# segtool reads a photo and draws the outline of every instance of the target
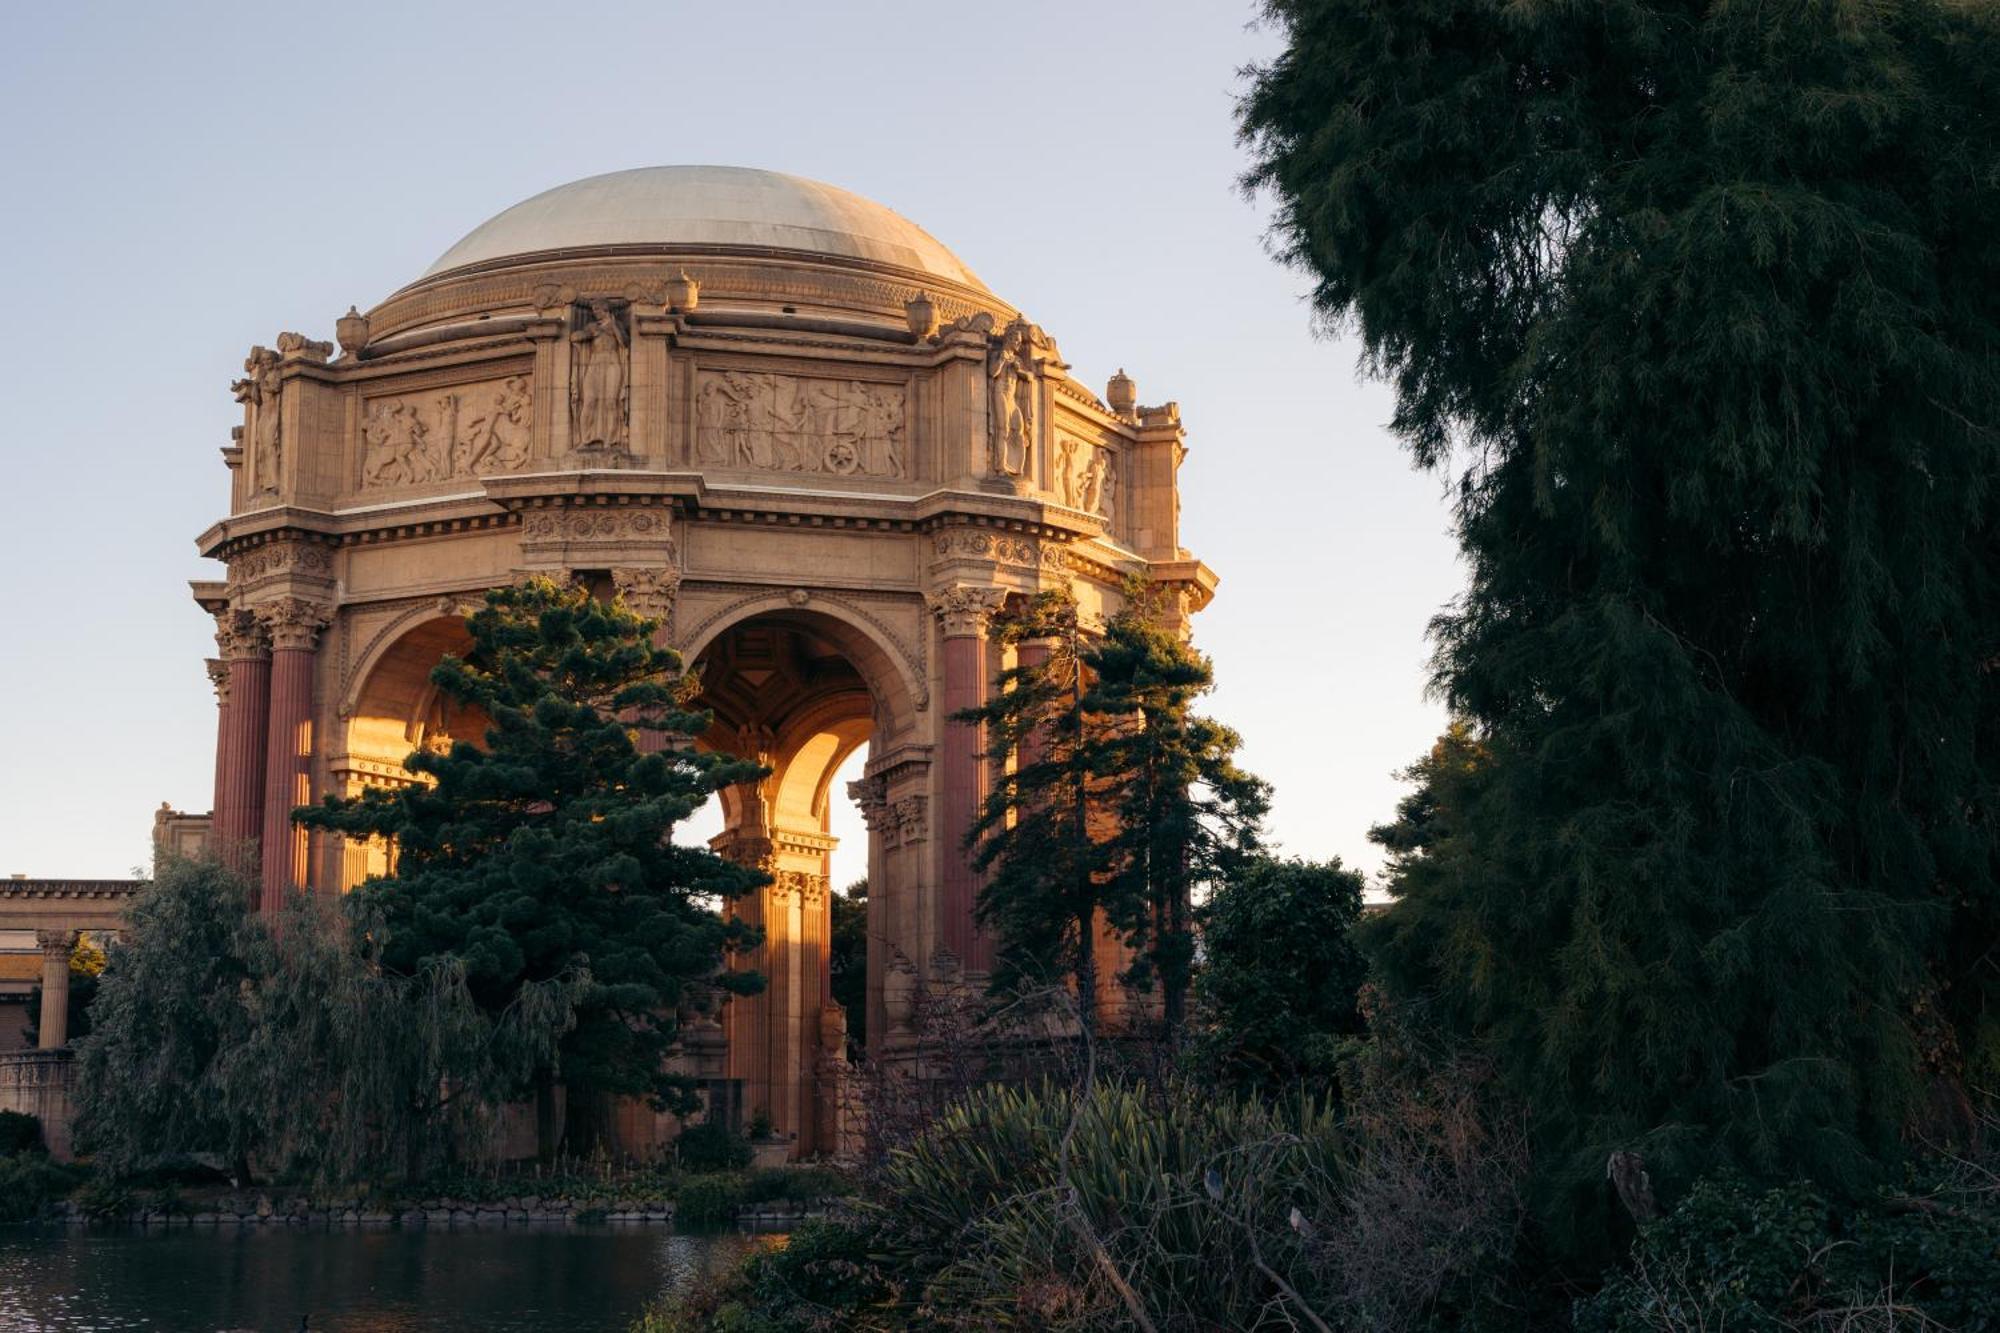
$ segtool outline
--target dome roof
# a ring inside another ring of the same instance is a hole
[[[660,166],[614,172],[571,182],[526,199],[481,224],[438,259],[423,276],[430,277],[460,267],[550,251],[615,246],[713,246],[787,250],[894,265],[985,291],[984,284],[950,251],[921,228],[887,208],[837,187],[786,174],[726,166]]]

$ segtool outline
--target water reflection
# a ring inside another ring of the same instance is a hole
[[[658,1227],[508,1227],[319,1230],[271,1226],[119,1231],[0,1232],[0,1329],[78,1333],[133,1329],[180,1333],[243,1329],[266,1333],[292,1333],[306,1314],[315,1333],[568,1333],[620,1333],[648,1301],[734,1262],[747,1249],[771,1240],[737,1234],[689,1235]]]

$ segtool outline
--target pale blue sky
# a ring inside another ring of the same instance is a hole
[[[154,807],[208,808],[215,708],[203,670],[213,626],[187,596],[187,579],[220,576],[191,542],[225,507],[227,477],[216,452],[240,418],[227,390],[249,345],[289,328],[330,339],[336,314],[380,301],[491,213],[564,180],[657,163],[733,163],[817,177],[880,201],[922,224],[1059,341],[1076,374],[1097,387],[1122,364],[1146,401],[1179,400],[1194,446],[1183,472],[1185,543],[1222,575],[1221,593],[1196,630],[1220,673],[1210,710],[1245,734],[1244,762],[1276,785],[1272,831],[1286,851],[1377,866],[1365,829],[1390,813],[1401,787],[1390,776],[1428,746],[1443,718],[1424,695],[1427,621],[1460,585],[1440,482],[1412,471],[1384,426],[1389,395],[1356,379],[1354,346],[1312,337],[1300,279],[1264,254],[1265,208],[1239,196],[1232,112],[1240,68],[1277,44],[1237,0],[960,4],[393,3],[9,5],[0,21],[0,236],[9,301],[0,323],[0,401],[6,468],[0,513],[0,874],[119,876],[145,861]]]

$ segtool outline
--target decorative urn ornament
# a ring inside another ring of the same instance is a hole
[[[683,269],[677,276],[668,280],[666,284],[668,303],[671,309],[684,313],[694,311],[698,306],[700,285]]]
[[[1108,381],[1106,397],[1108,404],[1114,413],[1122,417],[1133,415],[1136,405],[1136,384],[1121,367]]]
[[[906,303],[906,314],[908,326],[915,337],[921,341],[933,335],[938,327],[938,317],[935,305],[926,293],[920,292]]]
[[[357,308],[351,305],[349,311],[336,320],[336,337],[344,355],[356,358],[368,342],[370,325],[367,317],[359,313]]]

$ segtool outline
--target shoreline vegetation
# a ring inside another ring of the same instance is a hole
[[[244,1188],[212,1181],[201,1169],[147,1172],[123,1179],[82,1166],[57,1164],[29,1150],[0,1156],[0,1191],[6,1194],[0,1225],[256,1226],[260,1225],[409,1227],[427,1225],[670,1223],[682,1228],[707,1228],[820,1218],[852,1198],[857,1188],[853,1175],[824,1165],[701,1172],[671,1168],[618,1168],[599,1163],[595,1169],[493,1171],[442,1177],[412,1185],[312,1189],[278,1183]]]

